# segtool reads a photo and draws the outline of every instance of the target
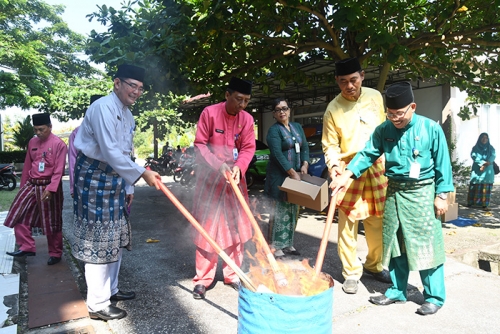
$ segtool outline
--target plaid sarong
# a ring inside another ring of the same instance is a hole
[[[59,184],[57,191],[53,193],[50,201],[41,201],[42,195],[46,187],[52,181],[49,179],[28,179],[25,185],[21,187],[10,208],[4,223],[5,226],[12,228],[18,224],[22,224],[28,226],[42,228],[43,234],[48,235],[62,231],[62,219],[63,197],[62,183]]]
[[[467,206],[475,206],[473,205],[479,206],[488,207],[490,202],[491,194],[493,184],[472,184],[472,182],[469,186],[467,201]]]
[[[351,221],[364,219],[370,216],[382,217],[384,209],[386,189],[387,185],[387,179],[384,175],[385,171],[385,166],[383,158],[379,158],[370,168],[357,179],[352,181],[344,192],[339,192],[337,196],[337,207],[345,212]],[[351,159],[345,159],[347,165]]]

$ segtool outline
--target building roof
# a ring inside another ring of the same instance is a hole
[[[292,106],[311,106],[328,103],[333,97],[341,92],[333,79],[335,74],[335,65],[334,61],[326,60],[308,60],[296,69],[303,72],[308,76],[312,76],[315,83],[312,88],[304,84],[295,82],[289,83],[282,89],[280,87],[280,80],[272,76],[267,79],[266,84],[270,86],[270,95],[264,92],[262,84],[254,84],[252,93],[251,100],[246,110],[255,110],[259,112],[271,111],[270,108],[273,99],[277,97],[286,97]],[[202,109],[206,106],[213,103],[210,93],[193,97],[185,101],[181,108],[188,109]],[[362,85],[366,87],[376,88],[381,71],[380,67],[372,66],[365,69],[365,78]],[[387,81],[387,85],[400,81],[406,80],[410,71],[397,69],[390,72]],[[430,80],[425,82],[421,81],[414,85],[414,89],[438,85],[434,81]]]

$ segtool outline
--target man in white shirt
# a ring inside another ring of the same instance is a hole
[[[156,186],[156,181],[162,179],[158,173],[147,170],[133,162],[130,157],[135,126],[134,117],[128,108],[143,94],[144,68],[124,64],[119,67],[114,79],[114,88],[112,93],[94,102],[88,109],[73,144],[78,152],[75,167],[74,202],[74,236],[72,240],[72,255],[85,263],[85,275],[87,286],[87,304],[91,318],[105,320],[120,319],[127,315],[126,311],[112,305],[110,301],[135,299],[135,292],[123,292],[118,289],[118,277],[122,255],[122,248],[126,247],[130,250],[130,224],[126,214],[126,209],[133,201],[134,183],[141,177],[151,186]]]

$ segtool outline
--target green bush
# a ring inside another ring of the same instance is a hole
[[[18,151],[10,151],[0,152],[0,163],[6,164],[7,163],[23,163],[25,159],[26,155],[26,151],[24,150],[20,150]]]

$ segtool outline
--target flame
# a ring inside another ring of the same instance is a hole
[[[256,291],[265,291],[284,295],[305,296],[312,296],[320,293],[330,288],[333,283],[325,274],[316,275],[315,271],[309,264],[309,260],[305,259],[301,261],[278,261],[279,272],[274,273],[263,251],[258,242],[254,239],[258,251],[253,255],[247,251],[247,254],[252,263],[249,270],[248,275],[254,286],[258,287]],[[283,276],[286,278],[287,283],[284,287],[277,284],[277,278]]]

